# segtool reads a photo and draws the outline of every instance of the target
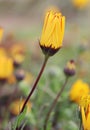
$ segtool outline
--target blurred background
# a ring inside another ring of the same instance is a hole
[[[66,18],[65,32],[62,49],[54,56],[50,58],[40,81],[37,89],[33,95],[28,105],[30,110],[30,111],[26,119],[28,119],[27,124],[23,130],[41,130],[43,126],[44,120],[49,107],[63,83],[64,83],[65,77],[64,72],[63,74],[64,67],[68,61],[72,59],[75,60],[76,66],[76,75],[72,78],[69,81],[66,88],[52,115],[49,122],[49,127],[52,126],[53,130],[78,130],[79,126],[78,113],[78,109],[77,104],[71,102],[69,96],[69,92],[72,85],[78,78],[84,81],[89,85],[90,83],[90,43],[90,28],[89,30],[90,24],[90,0],[83,1],[85,0],[44,0],[46,1],[40,0],[0,0],[0,25],[1,33],[3,29],[3,34],[0,41],[0,130],[9,130],[11,123],[16,116],[19,112],[18,108],[19,100],[24,101],[30,90],[37,76],[43,61],[44,56],[39,46],[39,41],[41,34],[42,30],[45,11],[48,7],[57,6],[62,13]]]

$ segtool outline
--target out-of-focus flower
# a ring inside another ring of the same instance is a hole
[[[6,52],[4,48],[2,47],[0,47],[0,56],[2,56],[6,55]]]
[[[47,55],[51,56],[55,54],[62,46],[63,37],[64,35],[65,21],[65,17],[63,16],[62,15],[57,9],[53,9],[49,10],[46,14],[44,22],[44,24],[41,37],[40,42],[40,46],[44,54]]]
[[[89,1],[90,0],[72,0],[73,5],[77,8],[81,9],[86,7],[88,5]]]
[[[7,82],[10,84],[15,84],[16,82],[16,78],[14,74],[12,74],[9,78],[8,76]]]
[[[13,62],[11,58],[6,56],[0,56],[0,80],[5,79],[6,79],[12,75],[13,71]]]
[[[1,26],[0,28],[0,43],[1,43],[3,35],[4,30]]]
[[[89,85],[88,84],[79,79],[80,80],[78,80],[73,84],[69,94],[70,100],[75,102],[79,104],[80,100],[80,98],[84,95],[90,94],[88,93],[90,92]]]
[[[11,103],[10,108],[10,112],[14,115],[18,115],[20,113],[20,109],[21,110],[23,105],[25,101],[24,99],[21,100],[19,99],[16,100],[12,102],[14,103]],[[26,106],[27,108],[27,113],[29,113],[31,109],[32,105],[31,102],[28,102]]]
[[[82,123],[84,130],[90,130],[90,95],[85,95],[84,97],[83,95],[80,101],[81,114],[82,118]]]
[[[75,75],[76,69],[75,63],[74,60],[70,60],[67,64],[64,69],[64,72],[66,76],[71,76]]]
[[[14,61],[15,65],[20,65],[23,61],[25,57],[25,47],[21,44],[17,43],[19,44],[15,44],[12,46],[10,52],[11,50],[11,55]]]

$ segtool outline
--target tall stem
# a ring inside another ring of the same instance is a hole
[[[45,119],[44,126],[44,130],[46,130],[47,129],[47,125],[50,115],[56,104],[64,89],[67,83],[68,79],[68,77],[66,77],[65,83],[63,85],[56,97],[52,103],[48,112]]]
[[[47,61],[49,57],[50,56],[45,56],[45,58],[41,69],[39,73],[33,86],[29,94],[26,99],[20,112],[21,113],[22,113],[27,103],[34,91],[37,86],[38,83],[43,72],[46,65]]]
[[[84,130],[84,129],[82,121],[81,109],[80,107],[80,113],[79,113],[80,115],[79,119],[80,117],[80,123],[79,130]]]
[[[82,130],[82,122],[80,120],[80,123],[79,130]]]

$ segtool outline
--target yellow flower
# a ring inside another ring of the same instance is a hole
[[[8,76],[7,82],[12,85],[13,84],[17,83],[16,82],[16,78],[14,74],[12,74],[9,78]]]
[[[81,110],[82,122],[84,130],[90,130],[90,95],[87,95],[81,98],[83,99],[80,101],[81,105]]]
[[[90,0],[72,0],[73,3],[75,7],[80,8],[80,9],[86,7],[88,5],[89,1]]]
[[[3,35],[4,30],[2,29],[4,28],[0,27],[0,43],[1,43]]]
[[[11,47],[11,51],[10,49],[11,53],[11,55],[13,59],[16,64],[21,64],[23,61],[25,57],[25,49],[23,45],[21,44],[15,44]]]
[[[13,63],[12,59],[6,56],[0,56],[0,79],[6,79],[12,75],[13,71]]]
[[[15,115],[18,115],[20,113],[20,109],[21,110],[23,105],[25,101],[24,99],[20,100],[21,99],[19,99],[15,100],[12,104],[11,102],[10,108],[10,112]],[[26,106],[27,108],[27,113],[29,113],[31,109],[32,105],[31,102],[28,102]]]
[[[42,50],[44,53],[45,54],[47,54],[51,56],[55,54],[62,46],[63,37],[64,35],[65,21],[65,17],[63,16],[62,15],[59,11],[55,9],[50,9],[52,10],[49,10],[46,14],[44,22],[44,24],[41,37],[40,42],[40,46]]]
[[[88,93],[90,92],[89,85],[88,84],[79,79],[80,80],[78,80],[73,84],[69,94],[70,100],[75,102],[79,104],[80,100],[80,98],[84,95],[90,94]]]
[[[0,47],[0,56],[6,55],[6,52],[4,48],[2,47]]]

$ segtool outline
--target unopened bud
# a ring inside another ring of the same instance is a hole
[[[66,76],[71,76],[75,75],[76,69],[76,68],[74,60],[70,60],[66,65],[65,69],[64,67],[64,72]]]

